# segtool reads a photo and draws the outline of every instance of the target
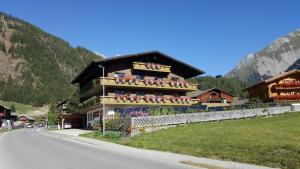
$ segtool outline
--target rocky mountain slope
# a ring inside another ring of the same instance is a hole
[[[14,101],[31,105],[40,106],[51,101],[56,101],[67,97],[74,92],[75,87],[70,84],[71,79],[88,64],[91,60],[100,59],[100,57],[87,49],[80,47],[72,48],[68,42],[47,33],[33,25],[19,19],[0,12],[0,95],[0,99],[10,101]]]
[[[299,64],[300,62],[300,46],[300,30],[296,31],[288,34],[288,35],[281,37],[273,42],[268,46],[262,50],[258,52],[249,54],[236,65],[226,76],[235,78],[252,83],[255,83],[263,79],[265,79],[275,75],[288,69],[296,68],[300,68]],[[298,59],[298,63],[296,62]],[[295,63],[293,67],[292,65]]]

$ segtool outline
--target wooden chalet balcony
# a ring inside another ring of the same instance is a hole
[[[300,89],[300,82],[289,82],[287,83],[279,83],[275,85],[277,91],[278,90],[283,90],[296,89]]]
[[[87,111],[92,110],[97,108],[101,108],[103,103],[106,105],[120,105],[137,106],[141,105],[142,106],[187,106],[197,104],[199,103],[199,99],[193,99],[186,97],[182,97],[162,96],[125,96],[119,95],[121,96],[105,96],[103,99],[103,96],[91,98],[83,103],[83,111]]]
[[[169,80],[151,80],[149,79],[139,80],[132,77],[126,77],[120,78],[108,77],[102,78],[102,77],[98,79],[95,79],[95,81],[91,87],[85,91],[81,92],[80,96],[83,97],[89,96],[97,91],[102,91],[102,87],[103,83],[105,87],[110,87],[131,88],[136,88],[138,89],[145,88],[157,90],[166,90],[187,91],[194,91],[198,90],[198,84],[194,84],[185,82],[184,81],[180,82],[177,82]]]
[[[185,91],[193,91],[197,90],[198,84],[194,84],[185,82],[177,82],[169,80],[154,80],[148,79],[140,80],[130,77],[118,78],[114,78],[106,77],[103,79],[104,78],[100,78],[100,85],[104,84],[106,86],[115,86],[122,87],[139,88],[143,88],[162,89],[176,90]]]
[[[295,100],[300,100],[300,94],[295,94],[297,95],[280,95],[275,97],[275,100],[282,101],[283,100],[287,101],[292,100],[290,101]]]
[[[164,65],[160,64],[152,63],[136,62],[133,62],[133,69],[138,70],[145,70],[150,71],[161,72],[170,73],[171,71],[171,66]]]

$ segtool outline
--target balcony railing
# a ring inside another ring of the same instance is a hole
[[[300,94],[295,94],[297,95],[280,95],[275,97],[275,100],[288,100],[286,101],[291,100],[300,100]]]
[[[138,70],[143,70],[152,71],[161,72],[170,73],[171,71],[171,66],[164,65],[160,64],[152,63],[136,62],[133,62],[133,69]]]
[[[183,81],[162,80],[158,80],[148,79],[141,80],[131,77],[115,78],[111,78],[107,77],[105,78],[99,78],[101,79],[100,82],[101,86],[103,84],[107,86],[114,86],[133,87],[147,88],[162,89],[170,89],[174,90],[191,91],[197,90],[198,84],[194,84]]]
[[[276,89],[280,90],[281,89],[300,89],[300,82],[289,82],[285,83],[279,83],[275,85]]]
[[[140,80],[133,77],[127,77],[117,78],[111,77],[107,77],[96,79],[90,84],[93,84],[88,87],[90,88],[86,88],[80,92],[82,97],[94,92],[94,90],[101,90],[103,83],[106,87],[109,86],[123,87],[132,88],[145,88],[161,90],[167,90],[188,91],[194,91],[198,90],[198,84],[194,84],[183,81],[162,80],[158,80],[148,79]]]
[[[102,96],[98,97],[93,97],[82,103],[82,106],[84,110],[88,110],[97,108],[102,106],[103,102],[106,105],[147,105],[152,106],[150,105],[157,106],[185,106],[197,104],[199,103],[199,99],[192,99],[188,97],[183,96],[179,97],[169,96],[130,96],[120,95],[116,95],[114,96],[106,96],[103,98]]]

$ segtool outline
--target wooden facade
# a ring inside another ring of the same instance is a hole
[[[4,106],[0,105],[0,119],[10,119],[11,115],[11,110],[8,108]]]
[[[234,97],[232,94],[230,94],[227,92],[220,89],[215,88],[211,88],[213,89],[210,89],[203,91],[192,92],[191,95],[191,97],[198,99],[200,103],[231,103],[233,101]]]
[[[68,98],[57,103],[57,105],[56,105],[60,114],[58,118],[58,128],[60,129],[64,129],[65,122],[66,123],[70,123],[73,129],[74,128],[84,128],[86,122],[85,121],[86,118],[85,117],[83,114],[75,114],[69,109],[70,101]]]
[[[188,97],[189,96],[193,98],[198,99],[200,104],[202,105],[206,105],[208,108],[213,107],[225,107],[230,106],[234,99],[234,96],[227,92],[223,90],[217,88],[214,88],[210,89],[203,91],[198,90],[198,91],[188,93]]]
[[[264,102],[296,102],[300,101],[300,70],[290,70],[292,71],[285,72],[266,80],[260,82],[256,84],[245,89],[244,91],[246,91],[249,93],[249,97],[250,99],[254,98],[258,98]]]
[[[25,124],[25,123],[29,122],[30,123],[34,123],[34,119],[31,117],[22,116],[18,117],[18,122]]]
[[[2,122],[3,124],[6,120],[10,120],[11,118],[11,110],[8,108],[4,106],[0,105],[0,129],[2,125]]]
[[[78,83],[80,87],[80,99],[83,107],[82,112],[87,113],[94,112],[96,119],[100,119],[98,115],[102,108],[102,102],[106,105],[106,114],[111,114],[115,108],[134,106],[155,106],[159,105],[176,106],[198,104],[198,99],[193,99],[186,96],[186,93],[190,91],[196,91],[198,87],[197,84],[188,83],[186,79],[205,73],[203,71],[186,64],[162,53],[157,51],[150,51],[152,52],[147,52],[110,58],[99,61],[94,61],[83,70],[72,82],[74,84]],[[93,120],[94,115],[89,115],[86,120],[90,122],[90,116]],[[105,68],[104,75],[106,77],[102,77],[102,70],[101,66]],[[103,84],[105,87],[105,97],[103,97]]]

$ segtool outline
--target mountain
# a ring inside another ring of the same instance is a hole
[[[296,60],[291,66],[290,65],[286,71],[288,71],[296,69],[300,70],[300,59]]]
[[[240,61],[226,76],[235,78],[252,83],[255,83],[259,81],[273,76],[288,69],[295,68],[300,68],[299,64],[300,62],[300,46],[300,30],[296,31],[288,34],[288,35],[281,37],[273,42],[268,46],[258,52],[249,54]]]
[[[94,53],[82,47],[73,47],[67,42],[59,38],[49,34],[31,24],[4,13],[0,13],[0,96],[0,100],[13,101],[21,103],[30,104],[34,106],[40,106],[51,101],[58,101],[71,95],[76,89],[76,88],[69,83],[90,61],[97,59],[101,59],[101,57]]]

